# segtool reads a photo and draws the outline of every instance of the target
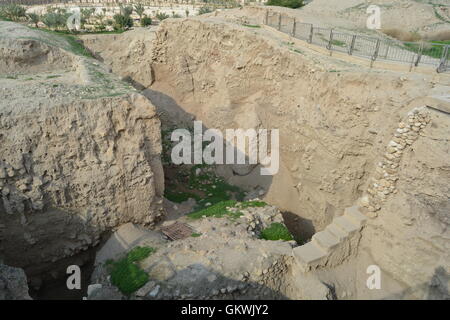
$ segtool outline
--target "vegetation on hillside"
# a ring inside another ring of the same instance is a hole
[[[213,217],[218,218],[227,217],[232,219],[239,218],[242,214],[241,209],[252,207],[263,207],[267,205],[267,203],[260,201],[250,201],[238,202],[234,200],[228,200],[224,201],[221,201],[211,206],[201,210],[188,214],[188,217],[192,219],[199,219],[205,217]],[[234,210],[230,209],[234,207]]]
[[[275,241],[278,240],[289,241],[294,239],[293,237],[287,228],[283,224],[279,223],[272,223],[270,226],[262,230],[260,236],[262,239]]]
[[[15,4],[8,4],[6,5],[0,5],[0,18],[2,18],[5,20],[15,21],[19,21],[25,18],[26,16],[26,9],[23,7],[19,5]]]
[[[304,6],[303,0],[268,0],[266,3],[266,5],[271,6],[277,6],[286,7],[294,9]]]
[[[138,266],[138,262],[143,260],[155,252],[155,249],[150,247],[136,247],[129,252],[125,257],[117,261],[107,261],[106,264],[111,277],[111,283],[117,287],[118,287],[121,292],[128,295],[136,291],[148,282],[149,278],[148,274]]]

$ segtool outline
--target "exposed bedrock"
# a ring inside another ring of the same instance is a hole
[[[162,198],[164,190],[164,176],[160,159],[161,147],[160,121],[153,106],[149,100],[109,73],[95,60],[75,55],[57,46],[60,42],[65,43],[63,38],[52,36],[53,45],[45,45],[47,34],[10,23],[0,23],[0,29],[13,28],[18,37],[37,39],[33,42],[15,41],[14,37],[0,40],[0,50],[17,52],[27,43],[34,43],[32,47],[38,46],[40,59],[34,64],[40,68],[31,76],[12,74],[8,65],[0,63],[0,252],[6,264],[23,268],[29,277],[45,273],[46,277],[57,278],[56,272],[65,273],[65,268],[71,264],[82,264],[87,258],[86,250],[98,243],[102,233],[128,222],[144,225],[152,225],[163,217]],[[16,64],[25,66],[34,63],[30,57],[25,57]],[[53,63],[53,59],[58,56],[69,58],[67,66],[61,59]],[[69,259],[76,255],[76,261]]]

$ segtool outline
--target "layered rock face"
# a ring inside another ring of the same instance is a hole
[[[6,74],[0,81],[0,249],[7,264],[23,267],[28,274],[37,274],[43,272],[55,262],[75,255],[98,243],[102,233],[127,222],[151,225],[162,217],[163,172],[160,157],[161,150],[160,123],[153,105],[143,96],[107,72],[103,66],[91,59],[77,56],[53,45],[51,50],[41,50],[41,72],[30,75],[12,74],[10,68],[0,69],[0,73]],[[53,58],[45,58],[45,54],[59,50],[79,64],[64,69],[65,64],[56,64],[55,69],[51,69]],[[8,50],[8,46],[14,39],[1,42],[2,51]],[[41,33],[37,31],[33,38],[40,37]],[[20,33],[19,25],[15,30]]]
[[[22,269],[10,267],[0,263],[0,300],[27,300],[31,299],[28,293],[28,288],[26,275]]]
[[[293,212],[303,217],[306,224],[312,224],[317,231],[324,228],[336,214],[352,204],[363,192],[368,179],[376,164],[377,155],[383,151],[385,141],[390,141],[389,131],[407,112],[410,101],[433,90],[434,83],[423,83],[423,79],[411,77],[408,81],[397,74],[372,71],[312,53],[277,35],[263,29],[247,27],[207,18],[164,22],[157,32],[154,48],[154,60],[153,65],[155,81],[149,94],[152,100],[152,93],[159,92],[174,99],[179,108],[193,114],[208,128],[263,128],[280,130],[280,170],[278,174],[264,181],[254,171],[247,175],[245,180],[264,185],[269,191],[265,199],[285,210]],[[235,176],[232,181],[238,182],[243,179]]]

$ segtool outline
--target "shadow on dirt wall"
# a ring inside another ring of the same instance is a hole
[[[172,125],[183,127],[191,126],[195,119],[195,115],[188,113],[171,97],[161,92],[148,88],[142,92],[152,103],[156,108],[162,122],[163,126]],[[261,166],[256,166],[249,172],[247,164],[241,167],[234,165],[221,165],[216,172],[232,184],[236,180],[240,181],[238,186],[242,187],[248,192],[252,190],[269,190],[272,184],[273,177],[269,175],[261,175],[259,170]],[[315,232],[315,229],[311,220],[303,218],[298,215],[291,212],[283,212],[283,217],[286,225],[295,238],[299,243],[303,243],[310,239]],[[234,153],[242,155],[241,151],[234,147]],[[246,164],[250,158],[244,154]],[[203,127],[203,131],[209,128]],[[246,174],[242,174],[243,170]]]

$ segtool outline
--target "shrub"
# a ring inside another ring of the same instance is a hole
[[[96,9],[90,8],[83,8],[85,9],[81,9],[81,19],[83,24],[87,22],[91,17],[94,14],[95,10]]]
[[[157,12],[156,17],[159,21],[162,21],[170,17],[168,16],[170,15],[163,13],[158,13]]]
[[[34,13],[29,13],[31,14],[27,14],[28,19],[33,23],[34,23],[35,27],[38,28],[38,24],[40,20],[40,16]]]
[[[270,226],[262,230],[261,233],[260,237],[263,239],[268,240],[274,240],[272,241],[278,240],[289,241],[294,239],[289,231],[283,224],[279,223],[272,223]]]
[[[286,7],[294,9],[304,6],[303,0],[268,0],[266,3],[266,5],[271,6],[277,6]]]
[[[199,15],[210,13],[213,11],[210,7],[204,6],[200,8],[198,12],[198,16]]]
[[[24,17],[26,17],[26,9],[23,7],[19,5],[15,4],[9,4],[4,6],[0,7],[0,15],[9,20],[17,21]]]
[[[48,28],[55,29],[62,29],[66,28],[67,18],[68,20],[68,14],[64,14],[55,12],[48,12],[42,16],[42,21]]]
[[[113,16],[114,20],[114,25],[113,25],[115,30],[123,30],[129,28],[133,26],[133,20],[129,15],[117,14]]]
[[[103,24],[98,24],[100,25],[96,25],[95,28],[97,31],[104,31],[106,30],[106,26]]]
[[[152,24],[152,19],[150,17],[146,16],[144,16],[141,20],[140,22],[142,27],[144,27],[148,26]]]

